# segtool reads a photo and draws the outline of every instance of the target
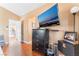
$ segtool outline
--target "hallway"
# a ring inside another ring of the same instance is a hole
[[[21,43],[17,40],[15,39],[11,39],[11,42],[10,40],[9,45],[7,45],[3,46],[3,54],[6,56],[27,56],[31,55],[32,50],[31,47],[32,49],[31,45],[25,43]]]
[[[9,47],[8,51],[9,49],[8,54],[10,56],[16,56],[14,55],[19,56],[21,55],[21,54],[20,50],[21,52],[21,44],[17,39],[11,38],[13,39],[9,39]]]

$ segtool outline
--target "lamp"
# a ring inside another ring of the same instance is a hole
[[[74,27],[74,33],[75,31],[75,16],[77,12],[78,14],[79,10],[79,7],[75,6],[71,8],[70,12],[73,14],[74,18],[74,22],[73,27],[74,25],[73,29]]]

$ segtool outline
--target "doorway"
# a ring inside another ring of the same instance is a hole
[[[18,56],[21,55],[21,22],[16,20],[10,19],[9,22],[9,47],[8,51],[9,49],[8,55],[11,56],[16,56],[14,55]]]
[[[9,38],[13,38],[21,42],[21,22],[16,20],[11,20],[10,18],[9,23]]]

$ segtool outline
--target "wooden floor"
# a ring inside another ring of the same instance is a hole
[[[34,56],[44,56],[44,54],[39,52],[33,51],[32,54]],[[65,56],[62,52],[58,51],[59,55],[57,56]]]
[[[32,54],[32,45],[23,43],[21,43],[21,49],[20,53],[21,51],[21,56],[31,56]],[[9,52],[9,45],[4,45],[2,49],[3,49],[3,52],[5,56],[8,56]],[[18,52],[15,51],[14,53],[16,54]],[[19,50],[19,49],[18,48],[18,50]],[[15,54],[15,56],[16,56],[16,55]]]
[[[21,48],[22,52],[22,56],[32,56],[32,45],[23,43],[21,45],[22,50]]]
[[[2,47],[3,53],[6,57],[8,53],[8,45],[5,45]]]
[[[24,43],[21,43],[21,49],[20,53],[21,51],[21,56],[43,56],[45,55],[39,52],[33,51],[32,50],[32,45]],[[4,45],[2,49],[3,49],[3,52],[5,56],[10,56],[8,55],[9,53],[9,45]],[[16,51],[13,53],[18,53]],[[15,56],[16,56],[16,55],[15,54]]]
[[[32,45],[31,44],[21,43],[18,41],[13,39],[13,41],[11,38],[10,44],[6,45],[5,45],[2,47],[3,53],[5,56],[43,56],[45,55],[39,52],[33,51],[32,50]],[[59,52],[60,56],[61,56],[64,54],[60,53]]]
[[[44,54],[34,51],[32,51],[32,45],[27,44],[25,43],[21,43],[21,56],[44,56]],[[3,49],[3,52],[5,56],[8,56],[9,50],[9,46],[8,45],[4,45],[2,49]],[[15,53],[17,53],[16,51]],[[16,56],[16,55],[15,54],[15,56]]]
[[[44,54],[36,51],[32,51],[32,56],[44,56]]]
[[[24,43],[21,43],[21,52],[20,50],[21,54],[21,55],[18,56],[44,56],[44,54],[36,51],[32,51],[32,45]],[[5,56],[9,56],[9,46],[8,45],[4,45],[2,48],[3,52]],[[64,56],[64,54],[62,54],[59,50],[59,56]],[[14,53],[17,53],[15,50]],[[16,56],[18,55],[13,55]]]

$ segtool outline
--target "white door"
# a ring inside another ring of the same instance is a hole
[[[10,18],[9,23],[9,38],[15,36],[15,38],[19,41],[21,41],[21,22],[20,21],[12,20]]]

